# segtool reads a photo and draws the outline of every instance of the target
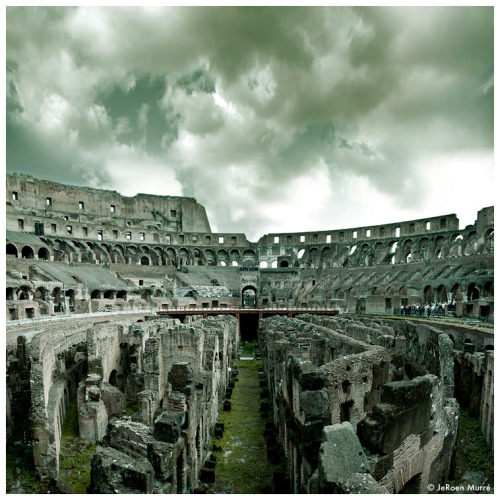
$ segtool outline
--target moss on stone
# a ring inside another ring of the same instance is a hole
[[[265,400],[260,398],[260,389],[257,369],[262,366],[261,360],[238,360],[239,375],[230,400],[232,407],[231,411],[227,412],[220,410],[218,422],[225,424],[223,438],[213,440],[214,444],[221,447],[222,451],[214,452],[217,459],[216,472],[217,481],[221,484],[232,484],[231,492],[236,494],[257,493],[273,493],[273,472],[283,470],[283,464],[274,465],[270,463],[267,457],[266,441],[263,435],[266,421],[260,417],[260,403]],[[244,346],[242,357],[250,356],[256,343],[249,343]]]
[[[87,487],[90,483],[91,460],[97,444],[80,439],[79,435],[77,403],[76,398],[70,404],[66,413],[62,430],[60,456],[60,464],[59,468],[60,478],[72,489],[75,494],[79,494],[86,493]]]

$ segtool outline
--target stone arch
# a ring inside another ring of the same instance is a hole
[[[149,266],[150,264],[150,260],[148,256],[143,255],[140,259],[140,265],[145,266]]]
[[[166,250],[168,265],[172,265],[172,266],[176,267],[177,263],[177,260],[176,253],[175,249],[171,247],[168,247]]]
[[[156,289],[153,296],[156,297],[162,297],[163,295],[162,290],[160,289]]]
[[[106,299],[114,299],[115,297],[115,292],[112,290],[106,290],[103,295],[103,298]]]
[[[445,241],[446,241],[444,237],[440,235],[435,238],[434,243],[434,257],[437,258],[444,258],[444,251]]]
[[[452,299],[456,301],[460,301],[463,300],[463,295],[461,287],[458,283],[456,283],[452,286],[451,291]]]
[[[423,302],[430,303],[428,302],[433,302],[435,301],[434,294],[435,296],[434,289],[429,285],[427,285],[424,289],[423,298]]]
[[[190,263],[189,252],[187,248],[183,247],[178,250],[177,256],[178,254],[178,265],[180,266],[189,265]]]
[[[255,252],[255,251],[248,249],[243,252],[242,257],[242,265],[245,266],[255,266],[257,262],[257,256]]]
[[[61,296],[62,298],[61,292],[61,288],[59,287],[55,287],[52,292],[51,294],[54,300],[54,304],[57,305],[61,302]]]
[[[418,252],[419,256],[423,259],[427,259],[428,258],[429,238],[424,236],[424,237],[420,238],[418,242]]]
[[[217,260],[220,265],[226,265],[226,267],[229,263],[229,255],[226,249],[220,249],[217,253]]]
[[[10,243],[9,242],[6,246],[6,254],[9,255],[14,255],[17,259],[18,255],[18,251],[16,246]]]
[[[202,267],[203,263],[203,254],[199,248],[195,248],[192,250],[194,262],[195,266],[196,264]]]
[[[239,262],[241,259],[240,253],[238,250],[234,249],[230,251],[230,259],[232,262],[235,261]]]
[[[241,293],[241,297],[243,306],[247,308],[256,308],[257,304],[257,289],[252,285],[248,285],[243,287]]]
[[[356,297],[356,293],[357,293],[355,288],[350,288],[348,291],[348,295],[351,297]]]
[[[22,248],[21,254],[22,258],[27,259],[33,259],[34,257],[34,251],[32,247],[27,245]]]
[[[267,268],[268,266],[268,265],[267,261],[264,261],[264,260],[260,262],[259,265],[260,268]]]
[[[34,298],[35,300],[39,300],[46,301],[49,294],[48,290],[44,287],[38,287],[35,291]]]
[[[483,291],[483,297],[494,297],[494,282],[492,281],[488,281],[484,284]]]
[[[158,259],[158,265],[165,265],[166,263],[164,253],[162,248],[158,246],[155,246],[152,251],[152,253],[155,252]]]
[[[475,231],[471,231],[467,236],[465,239],[464,248],[464,253],[470,255],[474,254],[476,252],[477,246],[477,234]]]
[[[404,296],[408,295],[407,294],[407,290],[406,286],[402,286],[399,290],[399,295]]]
[[[91,292],[91,299],[101,299],[102,297],[102,292],[100,290],[96,289]]]
[[[437,302],[447,302],[448,298],[448,292],[445,285],[443,284],[442,284],[437,287]]]
[[[50,260],[50,253],[48,249],[44,247],[41,247],[38,252],[38,259],[41,260]]]
[[[114,263],[125,263],[124,250],[123,246],[118,244],[114,245],[110,253],[111,262]]]
[[[340,289],[336,292],[335,297],[338,299],[344,299],[345,297],[344,291],[341,289]]]
[[[141,293],[141,299],[142,299],[149,302],[151,299],[151,291],[148,289],[143,289]]]
[[[32,292],[29,287],[25,286],[23,286],[18,289],[16,293],[17,297],[17,300],[31,300],[32,296]]]
[[[216,257],[215,253],[213,249],[206,249],[204,253],[205,257],[205,261],[207,265],[211,266],[215,266],[216,264]]]
[[[471,301],[476,300],[480,298],[480,292],[475,283],[471,283],[468,287],[467,292],[467,301]]]

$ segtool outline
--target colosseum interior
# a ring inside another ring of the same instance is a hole
[[[7,492],[31,492],[23,481],[28,462],[40,492],[78,492],[61,470],[67,456],[64,427],[69,408],[74,405],[78,439],[92,447],[87,479],[77,478],[87,493],[213,493],[226,452],[214,443],[230,431],[220,421],[221,416],[236,415],[237,394],[244,383],[242,372],[249,359],[261,364],[255,373],[261,425],[267,438],[267,456],[273,464],[279,457],[283,470],[273,473],[274,493],[427,493],[455,483],[459,461],[461,410],[477,422],[488,449],[493,447],[494,207],[478,210],[476,224],[461,228],[455,214],[373,226],[311,232],[265,234],[254,244],[242,233],[212,233],[205,209],[192,198],[148,195],[123,196],[116,192],[64,185],[21,174],[8,174],[6,192],[6,358],[7,448],[23,450],[23,458],[15,457]],[[480,487],[493,486],[493,476],[480,481]]]

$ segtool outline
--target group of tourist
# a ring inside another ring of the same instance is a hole
[[[456,307],[456,303],[452,298],[446,302],[430,302],[408,305],[407,303],[406,305],[402,304],[400,308],[400,315],[409,316],[429,317],[434,316],[445,316],[447,312],[451,312],[455,311]]]

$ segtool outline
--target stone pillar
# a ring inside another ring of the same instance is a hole
[[[79,434],[81,439],[89,441],[98,441],[105,435],[108,423],[108,414],[105,405],[101,398],[101,377],[97,374],[90,374],[84,382],[80,384],[77,395],[78,407]]]

